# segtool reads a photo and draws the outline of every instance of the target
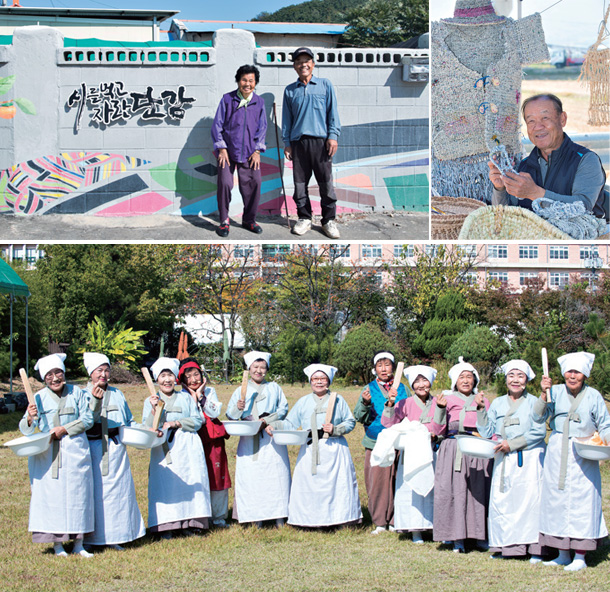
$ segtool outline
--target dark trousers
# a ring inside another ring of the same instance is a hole
[[[229,206],[231,199],[231,194],[234,184],[234,172],[237,168],[239,190],[241,194],[244,205],[242,220],[243,224],[254,223],[260,199],[261,183],[261,173],[260,169],[254,170],[250,168],[248,162],[242,163],[236,163],[230,160],[229,166],[226,165],[222,168],[218,167],[217,193],[218,208],[220,221],[222,223],[229,218]]]
[[[328,154],[325,143],[326,139],[308,136],[303,136],[297,141],[291,142],[293,166],[293,174],[295,189],[293,198],[295,202],[299,219],[312,219],[312,210],[308,190],[308,184],[313,173],[318,184],[321,200],[322,224],[336,218],[336,197],[332,183],[332,159]]]

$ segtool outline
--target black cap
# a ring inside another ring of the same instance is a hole
[[[297,49],[292,53],[292,62],[296,61],[296,59],[302,55],[306,55],[310,57],[313,61],[314,57],[314,54],[309,48],[305,47],[301,47]]]

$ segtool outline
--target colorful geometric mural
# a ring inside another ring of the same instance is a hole
[[[60,203],[64,204],[68,198],[80,195],[83,188],[90,186],[131,169],[146,165],[148,161],[123,155],[98,152],[71,152],[58,155],[50,155],[20,163],[0,172],[0,213],[33,214],[43,209],[47,210]]]

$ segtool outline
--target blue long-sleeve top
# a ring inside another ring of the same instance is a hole
[[[527,449],[531,449],[543,442],[546,435],[546,427],[544,423],[537,423],[533,421],[533,408],[538,398],[526,392],[522,396],[523,401],[518,408],[508,419],[509,425],[505,426],[506,439],[511,451]],[[477,431],[485,438],[491,438],[497,436],[498,441],[503,439],[501,430],[506,416],[511,407],[511,400],[508,394],[495,399],[491,404],[488,410],[483,409],[477,412]]]
[[[103,399],[98,399],[92,395],[92,385],[88,384],[84,390],[90,398],[90,407],[93,414],[94,423],[101,423],[101,414],[104,403],[107,405],[107,410],[108,428],[118,428],[121,426],[131,426],[137,424],[122,392],[114,387],[107,386]]]
[[[283,420],[288,412],[288,403],[281,387],[275,382],[266,382],[259,385],[250,380],[247,386],[245,409],[241,411],[236,407],[241,395],[241,387],[238,387],[234,392],[228,404],[226,415],[230,420],[237,420],[251,416],[255,400],[259,416],[264,413],[269,414],[265,418],[266,422],[270,423],[277,420]]]
[[[332,83],[326,79],[312,76],[308,84],[304,84],[298,80],[286,87],[283,97],[282,118],[282,136],[284,144],[287,147],[304,135],[327,139],[338,140],[341,130],[336,97]]]
[[[165,407],[162,412],[161,417],[160,427],[166,422],[179,421],[185,431],[196,432],[203,426],[203,419],[192,397],[184,392],[175,392],[172,396],[168,397],[162,393],[158,393],[160,397],[165,403]],[[152,427],[154,416],[149,398],[147,398],[144,404],[143,413],[143,423],[148,427]]]
[[[580,422],[572,421],[570,427],[570,437],[591,437],[597,429],[602,438],[606,443],[610,441],[610,415],[601,394],[594,388],[584,385],[583,388],[587,389],[583,399],[576,410],[579,416]],[[563,433],[566,419],[573,399],[569,394],[566,385],[554,385],[551,389],[551,402],[545,403],[542,399],[538,399],[533,410],[533,420],[538,423],[543,423],[550,418],[550,427],[555,432]]]

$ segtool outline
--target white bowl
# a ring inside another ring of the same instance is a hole
[[[610,446],[601,445],[587,444],[576,439],[574,443],[577,454],[583,458],[590,460],[597,461],[607,460],[610,459]],[[587,441],[590,438],[586,438]]]
[[[456,438],[460,449],[463,454],[480,458],[489,459],[494,457],[495,453],[494,448],[500,443],[489,439],[468,435],[457,435]]]
[[[235,421],[224,421],[222,422],[228,434],[232,436],[254,436],[259,432],[261,425],[261,421],[242,421],[239,420]]]
[[[158,437],[156,432],[142,427],[130,426],[121,426],[119,430],[120,439],[123,444],[140,449],[148,449],[162,444],[166,438]]]
[[[305,444],[309,435],[309,430],[273,430],[273,441],[280,445],[301,445]]]
[[[42,432],[31,435],[23,436],[5,443],[4,445],[9,448],[18,456],[24,457],[33,456],[44,452],[49,448],[51,440],[51,436],[50,432]]]

